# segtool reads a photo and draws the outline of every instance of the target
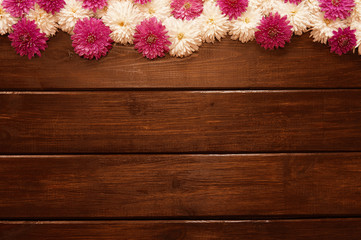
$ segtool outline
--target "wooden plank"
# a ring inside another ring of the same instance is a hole
[[[291,43],[286,48],[275,51],[266,51],[254,42],[243,44],[237,41],[233,41],[228,38],[219,43],[213,44],[204,44],[198,53],[183,59],[168,57],[151,61],[145,59],[130,46],[115,46],[110,52],[108,56],[98,61],[90,61],[82,59],[75,54],[71,45],[70,36],[61,32],[49,41],[49,47],[43,54],[43,58],[36,58],[32,60],[16,55],[7,37],[0,35],[0,89],[36,89],[40,90],[57,89],[93,89],[100,88],[104,89],[127,88],[186,88],[199,89],[222,88],[243,89],[248,88],[259,89],[312,88],[361,88],[361,57],[351,53],[341,57],[335,54],[330,54],[328,46],[312,42],[308,34],[293,38]]]
[[[155,217],[168,218],[181,217],[185,218],[194,217],[210,218],[214,217],[297,216],[354,216],[361,215],[361,153],[336,153],[332,154],[273,154],[239,155],[153,155],[45,156],[4,156],[0,158],[0,219],[59,219],[116,218],[120,219],[131,218],[148,218]]]
[[[361,90],[317,90],[312,91],[250,91],[172,92],[168,91],[112,92],[6,92],[0,93],[0,152],[4,154],[63,153],[166,153],[213,153],[260,152],[357,151],[361,151]]]
[[[315,219],[317,220],[251,221],[121,221],[69,222],[0,222],[0,240],[36,240],[40,239],[59,240],[109,240],[113,239],[122,240],[165,240],[176,239],[199,240],[266,240],[305,240],[303,239],[316,240],[324,239],[331,240],[359,240],[361,233],[361,219]]]

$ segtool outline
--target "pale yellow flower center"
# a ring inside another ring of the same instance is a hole
[[[185,10],[186,9],[190,9],[191,8],[191,4],[188,2],[187,1],[184,5]]]
[[[183,33],[179,33],[177,36],[178,40],[182,40],[184,38],[184,34]]]
[[[324,21],[326,25],[330,24],[331,22],[331,20],[325,18]]]
[[[125,23],[122,21],[117,24],[121,27],[125,26]]]
[[[247,16],[244,20],[244,22],[248,24],[249,22],[250,24],[250,20]]]

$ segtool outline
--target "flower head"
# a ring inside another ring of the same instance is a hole
[[[331,20],[327,19],[324,17],[325,13],[320,11],[318,11],[311,15],[310,19],[311,21],[311,30],[310,36],[313,37],[315,42],[320,42],[324,44],[327,44],[328,39],[333,36],[333,31],[337,30],[340,28],[345,28],[347,25],[345,21],[346,20],[341,20],[339,19],[335,20]]]
[[[55,14],[53,13],[58,12],[64,7],[65,3],[65,0],[37,0],[37,4],[43,9],[47,12],[50,13]]]
[[[0,35],[3,35],[8,33],[12,31],[12,27],[18,20],[18,19],[14,17],[3,8],[1,4],[2,2],[2,0],[0,0]]]
[[[66,5],[56,15],[59,26],[61,30],[70,34],[74,34],[73,30],[75,25],[77,21],[82,19],[92,17],[93,13],[92,11],[88,9],[84,9],[82,6],[82,2],[77,0],[64,0],[66,1]]]
[[[172,13],[174,17],[178,19],[182,19],[191,20],[197,17],[202,13],[203,9],[203,1],[201,0],[173,0],[171,4],[171,8],[173,9]]]
[[[297,35],[302,35],[302,33],[306,32],[309,27],[311,27],[310,8],[303,2],[297,5],[293,3],[289,3],[277,2],[275,5],[274,10],[283,16],[286,15],[288,20],[290,21],[290,25],[292,26],[292,31]]]
[[[45,50],[47,46],[47,42],[48,38],[46,38],[44,33],[41,33],[35,22],[27,19],[23,18],[18,23],[13,26],[13,32],[8,36],[11,41],[11,45],[15,48],[16,52],[22,56],[27,55],[30,60],[36,54],[41,57],[41,51]]]
[[[39,5],[37,4],[36,3],[34,9],[31,9],[26,17],[26,18],[30,20],[34,20],[37,25],[42,33],[45,33],[47,37],[55,35],[57,31],[58,24],[56,23],[56,19],[54,15],[45,11],[46,10],[41,9]]]
[[[275,4],[276,4],[281,0],[249,0],[249,6],[248,10],[250,8],[259,10],[263,15],[268,15],[272,12],[274,11]],[[313,0],[316,1],[318,0]],[[309,1],[311,0],[307,0]]]
[[[223,13],[224,14],[228,16],[230,20],[235,19],[240,16],[243,12],[245,12],[248,6],[248,0],[218,0],[217,3]]]
[[[154,17],[150,18],[151,19],[146,19],[139,24],[136,28],[136,32],[134,36],[135,49],[138,49],[138,52],[142,53],[144,57],[146,57],[149,59],[153,59],[157,57],[164,57],[165,53],[169,51],[169,45],[172,43],[168,39],[167,31],[164,25]]]
[[[97,9],[101,9],[105,7],[106,5],[107,7],[107,0],[83,0],[83,7],[87,9],[93,10],[95,13]]]
[[[348,27],[344,29],[338,29],[338,31],[334,31],[334,35],[328,41],[329,44],[331,48],[331,52],[333,52],[339,55],[345,54],[351,50],[356,46],[356,42],[357,42],[355,34],[356,30],[352,30]]]
[[[335,20],[336,18],[345,19],[350,15],[355,4],[354,0],[319,0],[321,10],[325,12],[325,18]]]
[[[226,36],[229,29],[229,21],[227,17],[223,14],[222,13],[219,8],[215,3],[211,1],[207,1],[204,5],[204,9],[203,12],[199,18],[199,22],[202,26],[201,31],[202,40],[209,43],[212,42],[213,44],[216,39],[220,41],[220,40]]]
[[[262,14],[259,8],[248,8],[248,10],[235,20],[232,20],[231,22],[229,34],[232,35],[231,39],[240,41],[243,43],[245,43],[249,41],[254,40],[255,36],[255,32],[256,32],[262,18]]]
[[[286,16],[281,17],[278,13],[274,14],[271,13],[269,16],[265,17],[261,20],[261,24],[258,27],[258,31],[256,31],[255,36],[257,43],[266,49],[272,49],[282,47],[284,47],[286,42],[290,42],[292,35],[292,27],[289,23]]]
[[[169,17],[171,16],[171,8],[169,2],[169,0],[153,0],[145,4],[136,4],[137,8],[138,7],[142,14],[144,18],[148,18],[155,17],[160,20],[163,21]]]
[[[199,47],[202,43],[201,33],[199,25],[196,21],[189,21],[178,19],[172,18],[166,19],[165,24],[169,32],[170,39],[171,43],[170,50],[169,52],[171,56],[182,57],[190,56],[193,52],[198,51]]]
[[[111,30],[99,19],[92,18],[88,19],[86,18],[77,22],[74,29],[74,34],[71,38],[74,49],[77,54],[85,58],[90,59],[96,58],[97,60],[106,55],[108,51],[112,48],[112,40],[110,37]]]
[[[109,5],[107,12],[102,18],[105,25],[110,27],[112,32],[111,37],[115,42],[125,44],[129,43],[132,44],[136,26],[142,21],[142,16],[139,10],[132,2],[128,1],[117,1]]]
[[[9,13],[14,17],[23,17],[24,14],[28,13],[29,10],[34,7],[35,1],[36,0],[4,0],[2,3],[2,5],[6,10]]]

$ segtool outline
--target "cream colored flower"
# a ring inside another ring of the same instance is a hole
[[[318,12],[312,15],[311,16],[311,22],[312,26],[311,28],[312,30],[310,36],[313,37],[315,42],[320,42],[324,44],[326,44],[329,38],[333,36],[333,31],[337,31],[340,28],[345,28],[347,25],[345,21],[343,20],[331,20],[324,18],[324,13],[322,12]]]
[[[30,9],[28,14],[27,14],[26,18],[30,20],[34,20],[40,30],[40,32],[45,33],[47,37],[50,37],[54,35],[57,31],[58,25],[56,21],[56,17],[53,14],[49,13],[42,9],[40,7],[38,4],[34,4],[34,9]]]
[[[105,25],[109,26],[112,31],[111,37],[115,42],[123,44],[133,43],[133,34],[134,36],[136,26],[141,22],[143,18],[137,6],[134,6],[133,2],[127,1],[117,1],[109,5],[106,15],[102,18]]]
[[[279,13],[282,16],[287,16],[287,20],[289,20],[291,25],[292,25],[292,31],[297,35],[303,35],[301,34],[307,31],[307,30],[311,25],[310,10],[306,3],[305,2],[301,2],[300,4],[287,3],[281,2],[277,2],[274,7],[274,11]]]
[[[77,21],[86,18],[92,17],[94,14],[91,10],[82,8],[82,1],[74,0],[65,0],[66,3],[63,9],[61,9],[59,13],[56,14],[56,16],[59,26],[60,29],[70,34],[74,34],[73,30]]]
[[[216,39],[220,41],[223,38],[227,35],[229,28],[229,24],[228,17],[223,14],[219,8],[215,3],[211,1],[204,2],[204,8],[202,13],[197,20],[201,27],[201,35],[203,42],[214,43]]]
[[[167,19],[164,23],[167,28],[171,43],[170,50],[169,52],[171,56],[182,57],[190,56],[193,52],[198,51],[199,47],[202,43],[200,27],[197,21],[189,21],[177,19],[172,17]]]
[[[12,17],[10,13],[6,12],[6,10],[2,7],[1,3],[2,5],[3,0],[0,0],[0,35],[3,35],[11,32],[12,30],[12,25],[16,24],[18,20],[18,18]]]
[[[143,18],[146,18],[155,17],[163,22],[166,19],[171,16],[170,0],[151,0],[151,1],[145,4],[136,4],[139,8],[142,14],[143,14]]]
[[[231,39],[240,41],[243,43],[254,40],[255,36],[255,32],[257,31],[257,27],[260,23],[262,16],[261,11],[258,9],[252,8],[248,8],[248,10],[241,15],[241,16],[236,19],[231,21],[229,35],[231,35]]]

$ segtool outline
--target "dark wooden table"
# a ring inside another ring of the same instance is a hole
[[[153,61],[146,60],[130,46],[115,46],[107,56],[99,61],[84,60],[74,54],[69,36],[59,32],[49,43],[49,47],[42,57],[30,61],[15,54],[6,36],[0,38],[0,240],[108,240],[112,239],[123,240],[237,239],[248,240],[359,240],[361,235],[361,56],[349,54],[340,57],[329,53],[327,46],[312,42],[308,34],[294,38],[286,48],[276,51],[265,51],[254,42],[246,44],[226,39],[220,43],[203,45],[198,53],[183,59],[167,57]]]

